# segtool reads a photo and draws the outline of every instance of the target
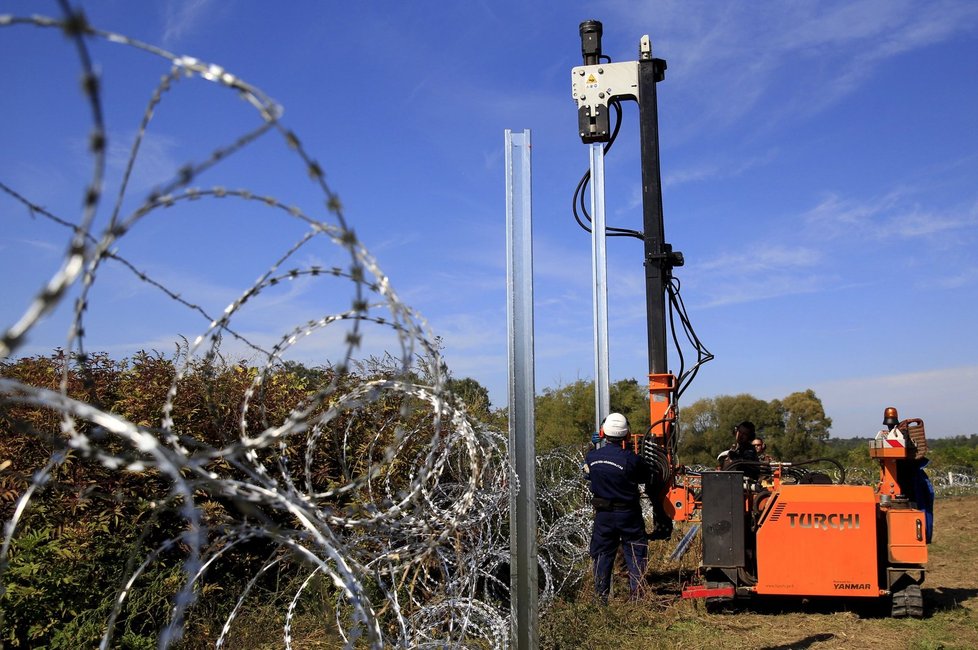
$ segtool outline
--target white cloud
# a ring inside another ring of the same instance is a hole
[[[915,240],[956,230],[978,227],[978,209],[972,206],[968,207],[955,206],[944,210],[923,207],[914,201],[911,191],[898,189],[879,197],[866,199],[844,198],[832,193],[801,217],[811,228],[812,232],[819,232],[823,238],[832,239],[838,238],[872,240],[896,239],[901,240]]]
[[[484,312],[467,312],[447,314],[431,317],[432,323],[438,334],[445,342],[446,351],[450,353],[454,351],[462,351],[483,350],[488,346],[505,347],[506,319],[500,305],[492,315]]]
[[[688,268],[684,274],[684,281],[695,287],[702,300],[696,307],[703,308],[742,303],[804,293],[810,293],[826,290],[836,279],[835,275],[824,273],[816,274],[811,271],[823,262],[823,253],[817,248],[773,244],[756,243],[736,252],[724,253],[719,256]]]
[[[816,249],[796,246],[792,247],[781,245],[756,245],[751,249],[725,253],[718,257],[699,264],[696,270],[703,271],[721,271],[725,273],[744,274],[762,272],[776,272],[793,269],[814,267],[822,258],[820,251]]]
[[[811,275],[766,275],[739,282],[733,280],[712,286],[708,292],[704,292],[705,301],[696,307],[707,308],[758,301],[792,295],[824,291],[831,286],[836,278],[824,278]]]
[[[161,186],[174,178],[180,166],[174,153],[178,146],[177,140],[168,136],[147,132],[140,143],[128,182],[127,195],[142,194],[154,187]],[[121,184],[122,176],[130,162],[136,134],[112,133],[108,139],[107,160],[109,168],[117,174]]]
[[[700,307],[727,305],[797,294],[837,290],[852,283],[842,283],[844,277],[861,277],[853,271],[869,251],[886,251],[888,246],[913,244],[914,254],[889,257],[880,252],[880,260],[889,259],[889,264],[912,265],[925,252],[939,256],[940,264],[928,265],[929,271],[917,268],[914,277],[921,283],[946,288],[965,287],[976,280],[971,263],[961,270],[949,273],[967,259],[969,242],[978,237],[978,212],[973,205],[957,205],[945,208],[922,205],[913,188],[900,188],[876,197],[862,199],[829,194],[814,207],[797,217],[785,219],[788,228],[768,234],[765,240],[739,244],[734,252],[723,252],[710,259],[688,265],[682,277],[705,298]],[[824,272],[812,273],[814,268],[822,268]]]
[[[776,114],[758,123],[763,127],[816,114],[858,88],[882,62],[974,30],[978,22],[978,4],[955,1],[916,3],[905,0],[870,0],[839,2],[818,2],[721,4],[691,0],[637,4],[620,0],[607,3],[606,34],[611,25],[655,24],[654,49],[669,60],[670,69],[680,71],[678,87],[686,121],[697,130],[722,128],[746,117],[770,94],[778,92]],[[782,75],[786,67],[799,65],[804,60],[809,74],[787,78]]]
[[[179,40],[196,29],[214,4],[212,0],[169,0],[164,7],[164,26],[162,38],[164,44],[168,46]]]
[[[922,418],[925,422],[927,434],[932,437],[978,433],[978,412],[974,407],[974,399],[978,391],[978,366],[957,367],[881,376],[855,377],[816,383],[813,388],[822,401],[827,414],[833,418],[832,434],[837,437],[871,436],[878,430],[882,420],[883,409],[888,406],[898,407],[901,418]],[[970,430],[953,429],[955,422],[971,422]]]
[[[675,187],[686,183],[738,177],[751,169],[771,163],[777,156],[777,150],[772,149],[759,155],[748,157],[741,159],[702,162],[695,165],[669,172],[663,175],[663,186],[667,188]]]
[[[66,250],[66,245],[62,242],[54,242],[32,239],[19,239],[6,242],[0,242],[0,250],[6,250],[13,246],[27,246],[37,251],[46,258],[50,259],[59,258],[65,254]]]
[[[915,208],[910,212],[896,215],[890,219],[889,227],[879,234],[883,237],[891,237],[901,239],[915,239],[965,227],[977,224],[974,220],[959,217],[955,215],[944,215],[931,212],[921,211]]]
[[[938,278],[933,283],[937,286],[944,289],[956,289],[978,283],[978,266],[970,266],[957,273]]]

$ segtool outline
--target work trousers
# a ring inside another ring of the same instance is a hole
[[[595,593],[602,602],[606,602],[610,591],[611,579],[614,563],[619,547],[622,548],[629,576],[630,591],[633,597],[639,594],[647,564],[648,539],[640,509],[621,511],[599,511],[595,513],[594,525],[591,538],[590,551],[594,566]]]

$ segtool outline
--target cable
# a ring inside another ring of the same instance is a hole
[[[678,400],[694,379],[702,365],[714,359],[714,355],[708,350],[696,334],[688,315],[680,293],[680,281],[674,277],[670,277],[666,287],[669,298],[669,322],[674,345],[679,355],[680,366],[677,376],[676,400]],[[678,314],[686,338],[696,351],[697,355],[696,363],[686,372],[685,368],[685,359],[679,337],[676,329],[675,318]]]
[[[798,467],[802,465],[806,465],[819,462],[828,462],[833,464],[839,469],[839,484],[844,484],[846,479],[846,474],[845,469],[840,462],[832,458],[820,457],[821,458],[816,458],[799,462],[792,463],[792,467]]]
[[[591,230],[588,224],[592,223],[587,206],[586,190],[590,182],[591,174],[590,168],[584,174],[575,189],[572,202],[572,209],[575,219],[582,229],[590,234]],[[609,105],[615,109],[615,122],[609,140],[603,148],[603,155],[607,155],[614,143],[620,130],[622,122],[622,108],[619,100],[610,100]],[[633,237],[644,241],[644,233],[635,230],[616,227],[606,226],[606,237]]]

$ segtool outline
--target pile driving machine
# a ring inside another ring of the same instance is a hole
[[[891,597],[891,615],[921,617],[924,611],[920,586],[924,578],[931,524],[930,515],[933,497],[920,465],[927,448],[923,422],[918,419],[899,421],[895,407],[884,410],[884,428],[869,444],[868,453],[880,463],[880,479],[876,485],[846,485],[844,472],[840,471],[837,484],[821,472],[798,471],[799,463],[733,463],[728,471],[703,471],[696,477],[677,469],[669,496],[673,518],[699,519],[702,527],[703,557],[699,568],[704,583],[684,589],[684,598],[704,597],[711,602],[754,596],[836,596],[874,598]]]
[[[601,52],[602,23],[591,20],[580,25],[584,65],[572,68],[572,96],[578,108],[579,135],[584,143],[603,143],[606,152],[617,136],[623,99],[639,103],[642,171],[643,231],[607,227],[605,236],[630,236],[644,241],[649,358],[650,430],[632,437],[633,448],[651,464],[657,477],[646,489],[656,517],[654,539],[668,536],[673,521],[695,522],[702,533],[703,558],[698,572],[702,583],[686,587],[682,596],[714,602],[756,596],[891,598],[893,616],[923,616],[923,605],[920,586],[924,578],[933,495],[922,469],[927,448],[923,422],[918,419],[900,421],[894,407],[884,409],[884,429],[869,443],[868,452],[881,466],[877,485],[846,485],[843,467],[834,481],[826,474],[805,469],[810,462],[738,462],[720,471],[695,471],[678,463],[678,400],[703,363],[713,359],[690,326],[672,270],[684,261],[664,239],[658,142],[656,84],[665,78],[666,61],[654,58],[648,36],[641,38],[638,61],[614,63]],[[573,200],[577,222],[587,230],[589,220],[583,194],[589,178],[586,173]],[[687,369],[676,332],[677,324],[696,351],[696,360]],[[667,331],[671,331],[679,357],[679,371],[674,375],[667,366]],[[676,551],[680,554],[693,536],[688,534]]]

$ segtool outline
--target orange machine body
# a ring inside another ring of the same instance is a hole
[[[746,470],[700,471],[698,480],[691,480],[692,473],[674,472],[672,488],[666,493],[668,512],[676,520],[701,521],[702,561],[698,572],[703,583],[686,587],[682,596],[717,601],[758,596],[890,598],[892,616],[924,616],[922,589],[927,564],[927,512],[916,507],[916,499],[922,497],[910,480],[927,447],[922,420],[897,421],[896,409],[888,406],[883,423],[889,427],[869,442],[869,455],[880,463],[880,480],[875,486],[826,482],[828,475],[791,473],[800,463],[758,462],[741,464]]]
[[[761,594],[826,596],[879,596],[881,592],[877,557],[877,503],[873,488],[868,486],[826,485],[784,485],[768,499],[756,532],[757,583],[754,592]]]

